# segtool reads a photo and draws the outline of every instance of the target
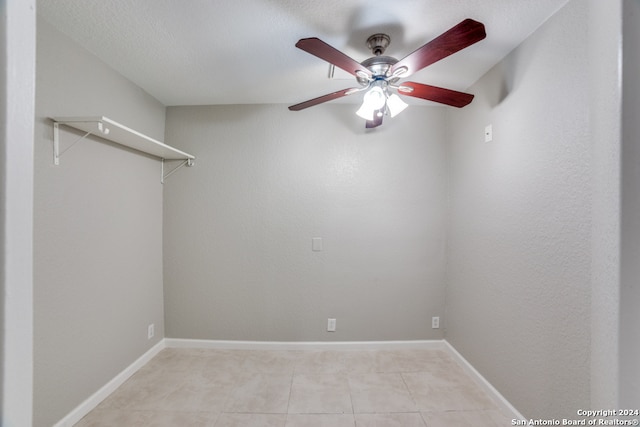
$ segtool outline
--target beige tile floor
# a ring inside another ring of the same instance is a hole
[[[76,427],[123,426],[290,427],[499,427],[511,425],[511,418],[501,412],[494,403],[447,353],[440,350],[282,351],[189,349],[168,348],[162,351],[78,423]]]

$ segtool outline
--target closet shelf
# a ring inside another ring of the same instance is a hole
[[[81,140],[92,134],[115,143],[161,158],[162,162],[161,182],[184,165],[191,167],[194,163],[194,156],[158,141],[104,116],[88,116],[84,117],[53,117],[54,133],[54,164],[59,166],[59,159],[67,150]],[[60,151],[59,125],[62,124],[85,132],[85,134],[70,145],[64,150]],[[182,160],[178,166],[165,173],[164,160]]]
[[[87,135],[92,134],[119,144],[125,146],[153,155],[162,159],[171,160],[195,160],[194,156],[158,141],[106,117],[102,116],[91,116],[87,117],[53,117],[54,125],[61,124],[84,131]]]

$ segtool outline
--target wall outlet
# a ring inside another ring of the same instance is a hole
[[[434,329],[438,329],[440,326],[440,321],[439,317],[432,317],[432,328]]]
[[[152,339],[154,336],[155,331],[154,330],[154,324],[150,324],[148,327],[148,339]]]
[[[330,332],[335,332],[336,330],[336,319],[334,318],[329,318],[327,324],[327,331]]]
[[[485,142],[491,142],[493,138],[492,133],[492,125],[490,124],[485,127],[484,139],[485,137]]]

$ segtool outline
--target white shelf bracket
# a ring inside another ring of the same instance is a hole
[[[60,152],[60,138],[59,127],[60,123],[54,121],[53,125],[54,133],[53,143],[54,159],[54,165],[60,165],[60,157],[71,148],[79,142],[84,139],[88,136],[94,133],[93,131],[88,131],[82,136],[78,138],[65,149]],[[103,135],[109,135],[109,129],[105,127],[102,122],[97,122],[97,130]]]
[[[162,159],[161,178],[161,183],[164,184],[165,180],[183,166],[192,167],[195,163],[193,159],[186,159],[179,162],[181,163],[177,165],[177,166],[170,170],[165,174],[165,159]]]

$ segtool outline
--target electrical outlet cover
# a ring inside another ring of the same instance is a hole
[[[485,142],[491,142],[493,138],[492,133],[492,125],[490,124],[485,127]]]

